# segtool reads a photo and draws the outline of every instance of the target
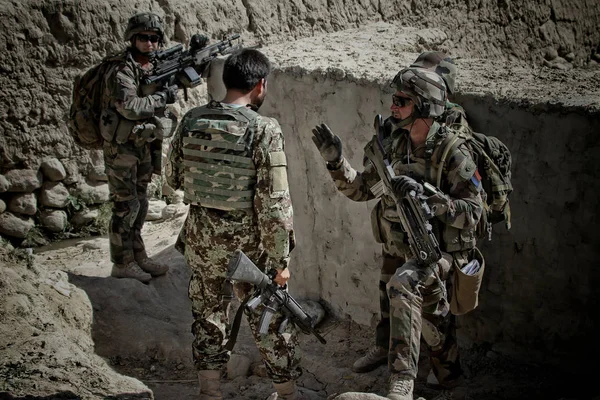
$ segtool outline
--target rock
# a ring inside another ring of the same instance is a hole
[[[170,196],[171,202],[171,204],[179,204],[183,203],[184,199],[184,192],[181,190],[175,190],[173,194]]]
[[[551,47],[549,47],[546,51],[544,57],[547,61],[551,61],[557,58],[558,57],[558,53],[556,49]]]
[[[108,183],[102,183],[94,184],[90,181],[85,182],[79,182],[71,191],[71,195],[77,197],[85,204],[101,204],[107,202],[109,199],[109,194]]]
[[[5,210],[6,212],[7,207],[6,203],[2,200],[0,198],[0,214],[4,212]]]
[[[85,209],[74,214],[70,221],[73,226],[78,227],[86,225],[92,222],[98,218],[99,212],[97,209]]]
[[[41,187],[42,183],[42,173],[38,170],[33,170],[29,169],[25,170],[13,169],[15,170],[8,171],[5,176],[9,183],[9,187],[8,191],[17,192],[25,192],[30,193],[37,189]]]
[[[18,214],[35,215],[37,210],[37,200],[34,193],[18,193],[13,196],[10,200],[8,205],[8,209],[12,212]]]
[[[67,174],[66,178],[64,180],[64,184],[69,185],[73,184],[80,181],[82,177],[81,176],[77,162],[73,160],[69,160],[67,161],[63,161],[63,164],[66,170]]]
[[[162,219],[168,219],[172,218],[176,216],[179,208],[179,205],[174,204],[170,204],[163,208],[162,213]]]
[[[67,225],[68,219],[66,212],[61,210],[52,210],[42,210],[40,217],[40,222],[43,228],[51,232],[55,232],[56,233],[64,231]]]
[[[58,208],[63,208],[67,206],[68,202],[69,192],[65,186],[60,182],[54,182],[48,181],[43,183],[41,192],[40,197],[40,204],[43,206]]]
[[[324,308],[317,301],[309,300],[302,300],[298,301],[301,306],[307,314],[311,316],[315,320],[315,325],[322,321],[326,314]]]
[[[251,359],[245,355],[239,354],[231,354],[230,360],[227,364],[227,375],[230,380],[234,379],[238,377],[245,377],[249,375],[251,363]]]
[[[575,54],[572,52],[570,52],[564,56],[564,59],[569,62],[573,62],[575,59]]]
[[[96,165],[91,168],[89,173],[88,174],[88,179],[95,181],[107,182],[108,178],[106,174],[104,165]]]
[[[0,175],[0,193],[8,191],[10,184],[4,175]]]
[[[267,372],[266,367],[262,362],[260,363],[254,364],[252,367],[252,374],[259,377],[267,377]]]
[[[35,225],[33,219],[27,217],[27,219],[16,216],[10,212],[5,212],[0,215],[0,232],[1,234],[23,239],[26,238],[27,234]]]
[[[148,221],[160,220],[162,217],[163,210],[166,206],[166,202],[165,202],[161,200],[150,200],[149,205],[148,213],[145,220]]]
[[[419,30],[416,34],[418,39],[418,43],[427,47],[433,47],[441,44],[446,41],[448,37],[445,32],[436,28],[431,29],[423,29]]]
[[[46,178],[51,181],[61,181],[65,179],[67,175],[66,171],[64,167],[60,161],[56,158],[51,158],[46,160],[41,164],[40,168]]]
[[[595,53],[592,55],[592,59],[598,62],[600,62],[600,53]]]

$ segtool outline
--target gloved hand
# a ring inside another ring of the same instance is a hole
[[[414,191],[418,194],[423,194],[424,190],[423,186],[412,178],[405,175],[401,175],[393,178],[391,183],[394,191],[396,195],[400,197],[404,197],[409,194],[410,191]]]
[[[172,85],[164,88],[159,91],[155,93],[165,98],[166,104],[172,104],[176,102],[178,97],[177,95],[178,91],[178,86],[176,85]]]
[[[340,138],[332,132],[326,124],[317,125],[312,131],[313,135],[312,139],[322,156],[324,160],[331,164],[336,164],[340,162],[342,158],[342,144]]]

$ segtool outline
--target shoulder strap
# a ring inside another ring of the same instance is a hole
[[[445,167],[445,163],[448,156],[453,149],[457,148],[460,144],[464,142],[464,140],[461,141],[461,136],[457,133],[448,130],[448,135],[452,135],[447,141],[447,143],[444,148],[441,156],[438,163],[438,168],[436,180],[436,186],[439,190],[441,184],[442,174]]]

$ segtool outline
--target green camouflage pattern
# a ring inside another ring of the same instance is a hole
[[[281,155],[284,154],[284,141],[280,126],[276,120],[258,115],[247,128],[246,138],[253,138],[249,146],[255,171],[256,181],[254,185],[254,195],[252,199],[252,207],[247,211],[254,212],[257,226],[259,227],[261,247],[268,256],[268,260],[272,268],[283,269],[287,267],[289,260],[289,253],[295,245],[295,240],[293,228],[293,212],[287,179],[286,165],[280,162]],[[184,116],[174,136],[170,146],[166,171],[167,182],[175,189],[181,188],[185,190],[185,181],[186,171],[183,142],[185,137],[191,137],[192,128],[196,122],[194,115],[198,112],[193,109]],[[211,102],[208,106],[221,110],[226,109],[235,110],[235,106],[215,102]]]
[[[236,131],[250,141],[246,144],[254,167],[255,179],[251,208],[226,210],[209,206],[191,204],[184,228],[186,262],[192,272],[189,289],[194,319],[192,330],[194,335],[193,352],[195,364],[198,369],[220,370],[224,368],[229,357],[223,346],[229,337],[231,318],[221,299],[228,262],[235,249],[240,249],[264,270],[288,268],[290,251],[295,247],[293,224],[293,210],[287,182],[286,168],[281,156],[284,151],[284,141],[280,126],[276,120],[256,114],[255,118],[247,125],[246,132]],[[296,379],[301,373],[299,366],[300,357],[297,347],[297,333],[291,324],[281,333],[276,333],[283,316],[278,314],[270,326],[269,334],[264,337],[258,335],[257,316],[246,313],[247,317],[271,379],[277,384]],[[184,116],[174,136],[169,150],[166,175],[168,184],[176,189],[186,189],[189,166],[185,166],[184,141],[191,136],[195,129],[209,129],[222,144],[232,138],[219,135],[224,126],[230,134],[235,128],[227,122],[205,122],[206,114],[201,109],[193,109]],[[206,107],[216,109],[215,114],[223,115],[236,110],[236,106],[211,101]],[[251,288],[236,285],[235,290],[239,297],[245,297]],[[213,121],[222,121],[217,115]],[[222,154],[218,147],[214,151]]]
[[[194,338],[192,347],[195,366],[200,370],[223,370],[230,356],[223,347],[229,338],[233,316],[228,306],[224,309],[221,296],[229,259],[235,249],[240,249],[255,262],[261,258],[260,243],[261,231],[252,212],[241,210],[225,211],[191,205],[185,227],[186,244],[185,249],[186,264],[192,269],[192,275],[189,286],[189,297],[191,301],[194,320],[192,327]],[[245,313],[266,367],[269,376],[276,384],[297,379],[301,373],[299,365],[298,333],[292,324],[288,324],[284,332],[278,334],[278,329],[283,319],[282,313],[275,313],[266,336],[258,334],[259,317],[262,310],[262,306],[257,309],[257,314]],[[239,298],[244,298],[251,293],[251,287],[247,285],[235,285],[234,289]]]
[[[115,61],[104,77],[102,108],[111,108],[120,121],[100,121],[116,125],[115,137],[124,137],[123,141],[105,141],[103,147],[106,172],[108,179],[110,198],[113,203],[113,211],[109,231],[111,261],[118,264],[125,264],[136,259],[142,259],[147,256],[141,234],[141,230],[148,210],[147,187],[151,179],[152,173],[161,173],[162,145],[161,139],[150,142],[137,140],[131,135],[135,125],[146,122],[151,118],[164,112],[165,104],[161,96],[152,95],[157,88],[141,85],[141,78],[144,73],[139,63],[135,62],[127,51],[121,61]]]
[[[423,268],[418,266],[410,253],[393,200],[386,195],[382,196],[372,213],[372,225],[376,240],[383,245],[384,261],[380,281],[380,294],[381,320],[377,328],[376,345],[390,348],[389,367],[391,371],[412,378],[416,377],[421,335],[421,318],[426,318],[433,324],[441,341],[437,347],[429,349],[432,366],[440,383],[449,385],[461,375],[453,318],[449,312],[447,283],[453,258],[464,259],[463,252],[472,249],[475,245],[474,231],[483,211],[483,204],[480,190],[471,179],[477,169],[466,146],[457,146],[447,158],[448,162],[443,171],[441,189],[446,194],[433,196],[427,202],[432,206],[436,206],[436,218],[433,222],[434,230],[446,257],[433,268]],[[436,162],[441,158],[441,149],[445,148],[449,128],[434,122],[428,134],[427,141],[434,143],[429,165],[426,161],[427,144],[411,149],[406,131],[395,127],[393,118],[388,118],[385,122],[384,148],[396,175],[408,175],[418,180],[424,180],[434,185],[439,166]],[[375,198],[370,189],[379,182],[379,178],[371,163],[365,158],[363,172],[357,172],[345,158],[338,170],[329,170],[338,190],[353,201],[367,201]],[[449,107],[446,116],[458,120],[464,117],[463,108]]]

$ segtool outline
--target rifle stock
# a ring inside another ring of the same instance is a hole
[[[288,318],[305,333],[310,333],[316,336],[321,343],[325,344],[326,340],[314,329],[314,323],[313,318],[304,311],[300,305],[284,288],[273,282],[274,275],[271,277],[260,270],[242,251],[238,249],[234,253],[231,258],[228,265],[227,278],[231,280],[250,283],[257,287],[257,291],[246,303],[246,307],[253,312],[262,304],[264,309],[259,321],[259,330],[260,334],[266,334],[271,320],[274,315],[280,308]]]
[[[381,115],[376,115],[374,123],[376,133],[365,148],[365,155],[373,165],[383,185],[383,192],[394,201],[403,229],[407,234],[411,251],[421,265],[429,265],[435,263],[442,257],[438,242],[433,233],[432,226],[428,221],[433,215],[424,197],[412,191],[403,198],[398,198],[393,189],[392,180],[396,176],[393,169],[388,160],[383,144],[384,133],[383,128],[383,123]],[[431,185],[425,184],[426,189],[432,190]]]

